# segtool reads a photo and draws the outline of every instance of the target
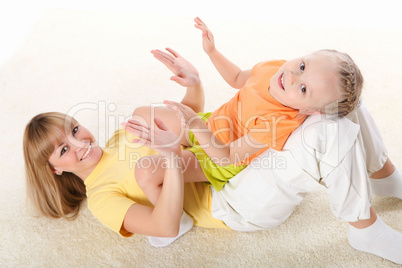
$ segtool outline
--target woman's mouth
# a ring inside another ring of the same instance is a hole
[[[285,90],[283,82],[284,78],[282,77],[284,77],[284,73],[283,73],[279,76],[278,81],[279,87],[283,89],[284,90]]]
[[[80,161],[81,161],[89,157],[90,155],[90,151],[91,153],[92,147],[90,143],[88,147],[88,148],[82,157]]]

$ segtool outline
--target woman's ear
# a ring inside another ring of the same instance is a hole
[[[52,172],[55,174],[60,176],[62,173],[63,172],[56,169],[52,168]]]

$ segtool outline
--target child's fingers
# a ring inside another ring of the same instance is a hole
[[[184,79],[177,76],[173,76],[169,79],[177,83],[182,86],[185,86],[185,81]]]
[[[205,25],[205,23],[198,17],[197,17],[193,20],[198,24],[200,24]]]
[[[174,50],[170,48],[166,48],[166,50],[170,52],[173,56],[177,58],[180,57],[179,53],[178,53]]]
[[[195,28],[199,29],[204,32],[208,30],[209,29],[205,26],[195,24],[195,26],[194,24]]]
[[[202,36],[207,38],[210,39],[212,38],[210,37],[212,34],[209,30],[208,28],[200,27],[195,27],[201,30],[202,32]]]
[[[154,56],[154,57],[163,62],[173,63],[174,59],[172,56],[164,52],[156,50],[157,51],[151,51],[151,52]]]
[[[170,59],[174,59],[174,57],[168,53],[167,53],[164,51],[157,49],[155,50],[151,50],[151,53],[155,55],[160,55],[166,58]]]

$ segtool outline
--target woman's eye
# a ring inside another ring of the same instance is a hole
[[[79,127],[77,126],[73,129],[72,134],[75,135],[78,131]]]
[[[65,154],[67,151],[67,146],[64,146],[61,150],[60,154],[61,156]]]
[[[302,93],[305,94],[306,92],[306,86],[304,85],[302,85],[301,88]]]
[[[302,62],[300,65],[300,71],[303,72],[304,72],[305,68],[305,64]]]

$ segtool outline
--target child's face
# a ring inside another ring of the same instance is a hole
[[[62,140],[61,144],[55,144],[55,149],[49,158],[49,163],[53,166],[56,171],[62,172],[64,171],[73,173],[79,176],[84,171],[96,167],[102,155],[102,149],[96,145],[96,141],[93,135],[84,127],[80,125],[75,125],[72,130],[72,133],[68,133]]]
[[[286,106],[299,110],[308,114],[317,110],[317,108],[321,109],[332,102],[336,101],[339,97],[335,58],[329,54],[324,52],[315,52],[317,53],[307,55],[303,57],[287,61],[271,79],[269,92],[277,101]]]

